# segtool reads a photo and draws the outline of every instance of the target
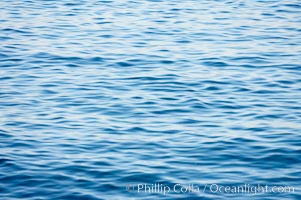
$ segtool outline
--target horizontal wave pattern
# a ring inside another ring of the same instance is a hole
[[[25,199],[99,200],[108,199],[301,199],[301,192],[297,189],[292,193],[229,194],[209,191],[199,192],[137,192],[137,184],[162,184],[172,186],[176,184],[197,184],[201,186],[208,184],[230,185],[253,184],[300,187],[301,165],[301,56],[300,2],[296,0],[271,1],[221,1],[211,0],[165,1],[161,0],[93,1],[82,0],[14,1],[2,0],[0,26],[0,149],[0,200]],[[134,191],[128,191],[127,185],[134,185]]]

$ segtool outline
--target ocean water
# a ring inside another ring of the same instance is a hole
[[[1,0],[0,5],[0,200],[28,199],[33,200],[165,199],[301,199],[301,49],[301,3],[297,0],[248,0],[244,1],[214,0],[123,0],[80,0],[76,1],[66,0]],[[242,185],[249,187],[253,191],[227,192],[226,187],[236,188]],[[252,186],[268,186],[268,191],[255,193]],[[294,187],[294,191],[286,191],[284,187]],[[278,191],[270,191],[273,186]]]

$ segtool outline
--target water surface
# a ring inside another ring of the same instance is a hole
[[[294,199],[300,199],[301,151],[301,11],[300,2],[296,0],[270,1],[253,0],[239,1],[189,0],[185,1],[143,0],[112,1],[80,0],[15,1],[1,0],[0,5],[0,74],[0,198],[4,200],[27,199],[91,200],[110,199]],[[178,193],[138,193],[135,184],[151,184],[159,183],[172,186],[178,183],[185,185],[194,184],[202,187],[206,184],[232,185],[255,184],[297,187],[294,193],[231,194],[206,192]],[[134,191],[127,191],[127,184],[134,185]]]

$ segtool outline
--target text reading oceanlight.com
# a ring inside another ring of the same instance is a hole
[[[206,184],[202,186],[195,184],[179,184],[169,185],[158,183],[153,184],[130,184],[126,186],[126,190],[129,192],[145,193],[149,194],[156,193],[160,193],[164,195],[171,193],[177,193],[181,194],[186,193],[217,193],[248,194],[271,193],[295,193],[295,187],[291,186],[274,186],[258,184],[256,185],[247,184],[235,185],[228,185],[210,184]]]

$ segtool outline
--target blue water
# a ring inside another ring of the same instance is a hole
[[[149,199],[301,199],[301,51],[301,5],[299,0],[270,1],[254,0],[239,1],[189,0],[185,1],[151,0],[104,1],[98,0],[51,0],[21,1],[1,0],[0,37],[0,199],[57,200]],[[294,192],[250,194],[221,193],[203,189],[206,184],[237,186],[241,184],[296,187]],[[200,187],[201,192],[170,192],[166,194],[159,192],[138,192],[138,184],[157,184],[171,187],[178,183],[183,185],[194,184]]]

